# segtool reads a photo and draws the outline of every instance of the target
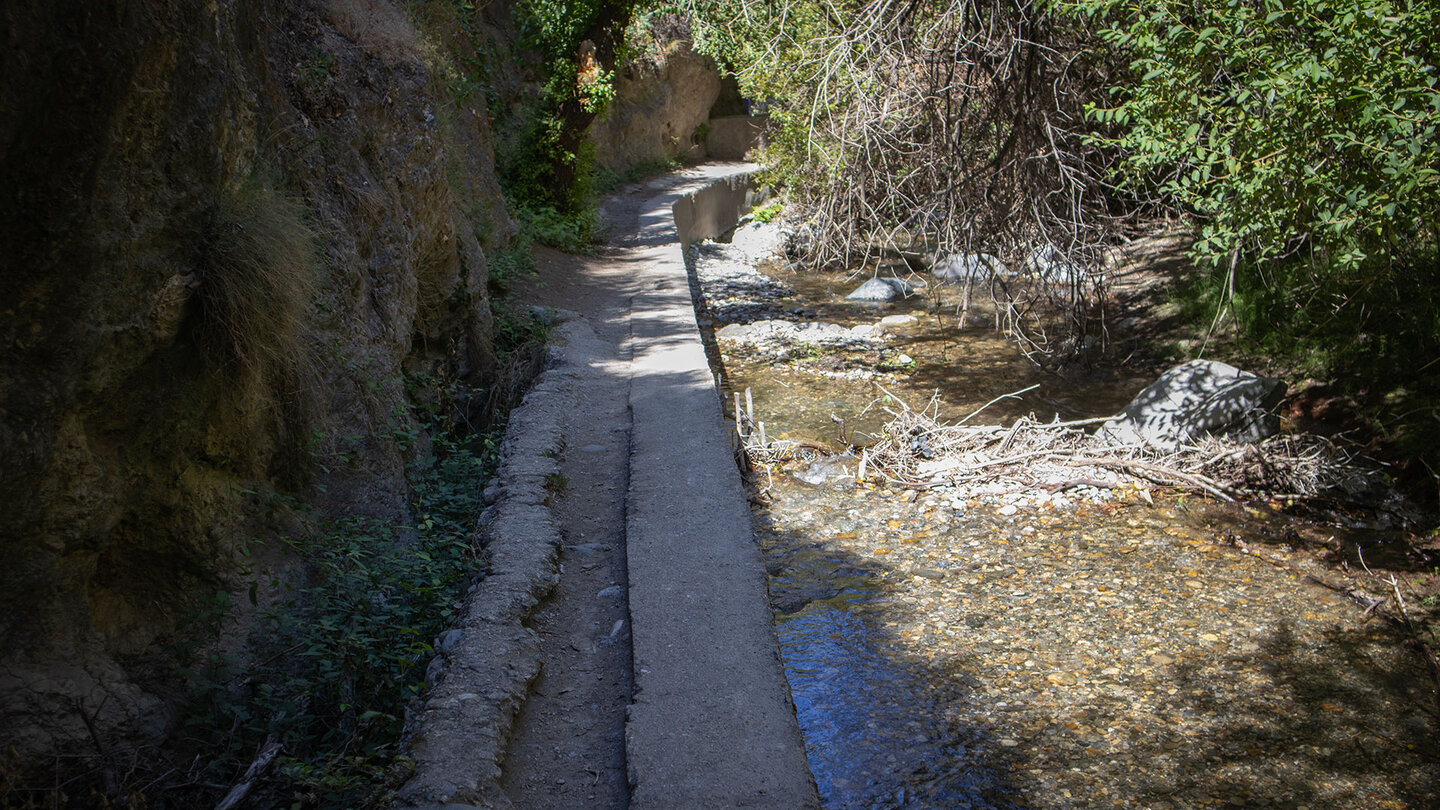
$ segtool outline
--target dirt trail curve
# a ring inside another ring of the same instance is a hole
[[[681,197],[711,186],[726,194],[753,166],[712,163],[662,178],[611,199],[603,211],[612,236],[599,257],[576,257],[542,251],[528,300],[561,311],[547,370],[512,417],[500,472],[486,494],[487,576],[468,598],[463,621],[440,640],[429,699],[416,720],[410,749],[418,770],[401,791],[399,807],[450,808],[811,808],[819,806],[777,650],[760,554],[694,314],[671,204],[681,200],[683,230],[696,210]]]

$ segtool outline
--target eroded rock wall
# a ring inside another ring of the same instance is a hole
[[[0,9],[0,460],[0,746],[15,746],[23,758],[78,755],[93,750],[80,705],[107,740],[157,740],[173,718],[152,653],[203,595],[231,587],[235,545],[258,521],[256,492],[284,491],[317,501],[321,514],[399,515],[406,505],[404,433],[414,433],[406,394],[406,372],[480,381],[494,366],[485,251],[514,232],[495,183],[487,110],[445,78],[447,61],[466,38],[443,28],[420,30],[394,0],[227,0],[206,4],[170,1],[19,0]]]
[[[590,127],[589,138],[596,148],[596,162],[599,167],[620,173],[635,167],[653,166],[675,160],[698,160],[705,157],[705,126],[721,89],[721,75],[713,59],[695,52],[688,39],[652,42],[650,47],[616,71],[614,96],[602,115]]]

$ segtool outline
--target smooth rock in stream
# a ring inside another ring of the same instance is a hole
[[[879,323],[882,327],[905,326],[915,324],[918,320],[915,316],[907,314],[896,314],[886,316],[881,319]]]
[[[771,339],[779,339],[783,340],[793,335],[795,327],[793,323],[781,320],[767,320],[756,321],[749,323],[739,323],[729,324],[716,331],[716,337],[720,339],[741,342],[755,342]]]
[[[1285,395],[1286,385],[1282,380],[1259,376],[1217,361],[1194,360],[1170,369],[1139,393],[1119,415],[1102,426],[1099,434],[1115,444],[1145,444],[1165,452],[1171,452],[1208,434],[1242,442],[1256,442],[1278,432],[1279,421],[1274,411]]]
[[[1033,275],[1046,282],[1057,283],[1083,281],[1088,275],[1086,269],[1073,261],[1061,250],[1054,245],[1046,244],[1032,251],[1025,259],[1025,266]]]
[[[900,298],[907,297],[915,293],[915,288],[910,284],[900,279],[891,277],[876,277],[868,280],[855,290],[846,296],[846,300],[873,301],[890,301]]]
[[[938,259],[931,269],[932,275],[943,281],[986,281],[993,276],[1006,277],[1013,275],[1007,266],[996,257],[989,254],[951,254]]]
[[[783,250],[787,235],[777,222],[763,223],[753,220],[736,227],[730,242],[731,250],[743,257],[745,261],[753,265],[764,259],[777,255]]]
[[[716,331],[717,339],[742,343],[759,343],[768,342],[780,344],[810,343],[815,344],[837,345],[869,342],[876,338],[879,332],[874,326],[863,324],[848,328],[838,324],[823,322],[794,322],[782,320],[761,320],[746,324],[729,324]]]
[[[852,335],[851,330],[838,324],[823,322],[803,322],[795,325],[795,338],[801,342],[838,342],[848,340]]]

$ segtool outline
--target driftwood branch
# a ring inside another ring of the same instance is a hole
[[[281,751],[282,745],[272,739],[268,739],[265,744],[245,772],[240,781],[231,789],[220,803],[216,805],[215,810],[232,810],[240,804],[249,794],[258,778],[266,771]]]
[[[1065,462],[1072,466],[1095,466],[1115,468],[1136,472],[1146,477],[1155,476],[1161,477],[1158,483],[1169,484],[1177,481],[1214,495],[1226,501],[1235,501],[1235,495],[1221,484],[1198,473],[1187,472],[1156,463],[1127,459],[1098,457],[1092,455],[1074,457]],[[1166,476],[1173,480],[1165,481]]]
[[[861,478],[919,490],[951,485],[961,487],[997,481],[1030,482],[1024,486],[1056,492],[1076,487],[1073,481],[1091,481],[1107,489],[1130,483],[1143,491],[1153,485],[1190,491],[1227,501],[1279,492],[1310,498],[1354,471],[1349,459],[1323,438],[1300,436],[1275,436],[1258,445],[1241,445],[1208,438],[1166,455],[1137,444],[1115,444],[1083,429],[1114,417],[1045,423],[1024,416],[1008,426],[943,424],[936,420],[936,402],[919,411],[882,387],[883,399],[871,404],[890,415],[880,440],[866,446],[833,448],[814,442],[768,442],[752,422],[753,404],[737,405],[737,431],[750,462],[761,466],[812,454],[863,453],[864,461]],[[1024,389],[992,399],[987,405],[1024,393]]]
[[[956,425],[963,425],[973,418],[981,413],[992,405],[1005,399],[1017,399],[1023,394],[1033,390],[1037,389],[1041,386],[1037,383],[1020,390],[1002,395],[994,398],[969,414],[960,420]]]
[[[1080,57],[1093,47],[1095,33],[1040,4],[964,0],[926,4],[862,0],[844,15],[824,14],[801,47],[791,42],[775,2],[741,0],[742,29],[760,19],[778,23],[765,56],[741,72],[742,80],[775,67],[775,54],[785,51],[796,77],[788,104],[800,141],[785,149],[802,162],[789,179],[794,206],[812,223],[801,245],[808,263],[872,267],[876,259],[920,269],[942,255],[993,255],[1026,280],[965,278],[963,318],[972,286],[987,288],[997,304],[996,326],[1011,334],[1038,360],[1076,349],[1070,337],[1100,334],[1094,311],[1106,283],[1101,268],[1105,247],[1117,240],[1124,223],[1107,202],[1107,174],[1118,153],[1087,138],[1085,104],[1102,101],[1111,77],[1098,62]]]

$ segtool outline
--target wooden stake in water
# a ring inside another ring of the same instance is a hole
[[[763,421],[757,423],[759,436],[760,447],[765,448],[768,444],[766,436],[765,425]]]
[[[746,407],[747,417],[751,424],[754,424],[753,399],[751,389],[747,387],[745,391]]]

